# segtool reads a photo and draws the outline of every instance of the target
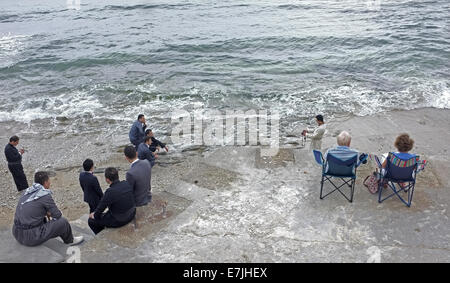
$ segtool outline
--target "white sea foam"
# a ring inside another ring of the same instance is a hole
[[[426,107],[450,109],[450,92],[446,82],[438,81],[425,82],[418,79],[411,79],[409,88],[390,93],[378,91],[357,83],[347,84],[336,88],[318,87],[314,89],[304,89],[296,92],[284,93],[265,100],[263,95],[250,99],[248,103],[232,108],[228,100],[234,100],[232,96],[224,94],[220,102],[214,103],[223,92],[209,88],[197,87],[185,90],[191,95],[178,95],[178,97],[168,99],[161,95],[161,89],[152,82],[141,84],[135,87],[135,92],[128,95],[126,99],[119,96],[112,102],[103,101],[95,95],[99,86],[93,86],[92,90],[80,91],[73,91],[56,96],[30,97],[13,104],[10,100],[4,99],[0,108],[0,121],[18,121],[28,123],[38,119],[63,117],[73,119],[93,118],[115,120],[120,124],[122,129],[135,120],[137,114],[144,112],[153,128],[170,132],[172,113],[177,110],[185,109],[200,119],[207,119],[205,110],[219,109],[225,113],[225,109],[234,110],[246,109],[250,106],[256,109],[266,109],[279,112],[281,116],[281,123],[288,122],[280,128],[282,132],[293,123],[292,117],[301,117],[307,120],[319,113],[326,113],[330,119],[336,113],[346,113],[363,116],[396,109],[412,109]],[[148,94],[155,94],[155,99],[150,99],[144,96]],[[139,101],[134,104],[129,101]],[[318,93],[315,97],[312,93]]]
[[[9,111],[0,111],[0,122],[13,121],[17,121],[27,123],[38,119],[55,118],[59,117],[74,118],[89,114],[93,117],[97,116],[98,111],[103,108],[102,103],[96,98],[86,92],[78,91],[53,97],[33,98],[28,98],[17,103],[16,107]]]
[[[447,86],[446,88],[444,88],[441,94],[437,93],[436,98],[433,100],[432,101],[431,105],[434,107],[444,109],[450,109],[450,90]]]

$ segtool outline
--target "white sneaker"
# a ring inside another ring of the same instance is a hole
[[[79,237],[74,237],[73,242],[68,245],[73,246],[74,246],[79,244],[83,242],[84,241],[84,237],[82,236],[77,236]]]

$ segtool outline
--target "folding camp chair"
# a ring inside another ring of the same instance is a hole
[[[387,157],[386,167],[383,169],[381,163],[377,157],[374,158],[379,166],[381,172],[379,186],[379,204],[395,195],[408,207],[410,208],[415,187],[417,173],[425,169],[426,161],[420,161],[419,155],[406,160],[400,158],[394,153],[390,152]],[[392,193],[382,199],[382,193],[385,185],[392,190]],[[407,193],[407,199],[401,196],[400,192]]]
[[[337,191],[343,195],[349,202],[353,201],[356,177],[356,171],[360,164],[364,162],[367,158],[366,154],[361,155],[359,162],[357,153],[350,157],[346,160],[342,160],[338,158],[332,154],[328,153],[325,161],[321,152],[313,149],[314,156],[317,163],[322,166],[322,174],[320,195],[320,199],[323,199],[334,192]],[[329,181],[335,189],[323,196],[323,187],[325,182]],[[346,185],[350,188],[350,196],[348,196],[340,189]],[[340,179],[343,183],[338,186],[333,182],[333,178]]]

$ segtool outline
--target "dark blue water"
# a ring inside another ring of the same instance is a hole
[[[69,132],[86,132],[106,124],[113,131],[124,132],[138,113],[145,112],[154,128],[169,132],[171,111],[184,108],[188,109],[194,105],[217,109],[268,109],[281,111],[283,127],[289,128],[320,112],[327,117],[343,114],[363,115],[395,109],[410,109],[429,106],[450,109],[450,0],[379,1],[379,6],[369,5],[372,0],[298,1],[227,1],[199,0],[193,1],[81,0],[80,10],[69,9],[65,0],[32,1],[2,0],[0,4],[0,121],[20,121],[45,125],[50,133],[61,126]]]

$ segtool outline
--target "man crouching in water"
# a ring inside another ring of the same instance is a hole
[[[14,238],[21,244],[27,246],[36,246],[42,244],[52,238],[60,237],[65,244],[76,245],[80,243],[84,240],[82,236],[74,238],[70,224],[62,215],[61,211],[57,207],[52,197],[52,192],[49,190],[50,186],[50,180],[47,172],[37,172],[34,177],[34,183],[31,187],[27,189],[20,199],[17,206],[15,214],[14,223],[12,231]]]

